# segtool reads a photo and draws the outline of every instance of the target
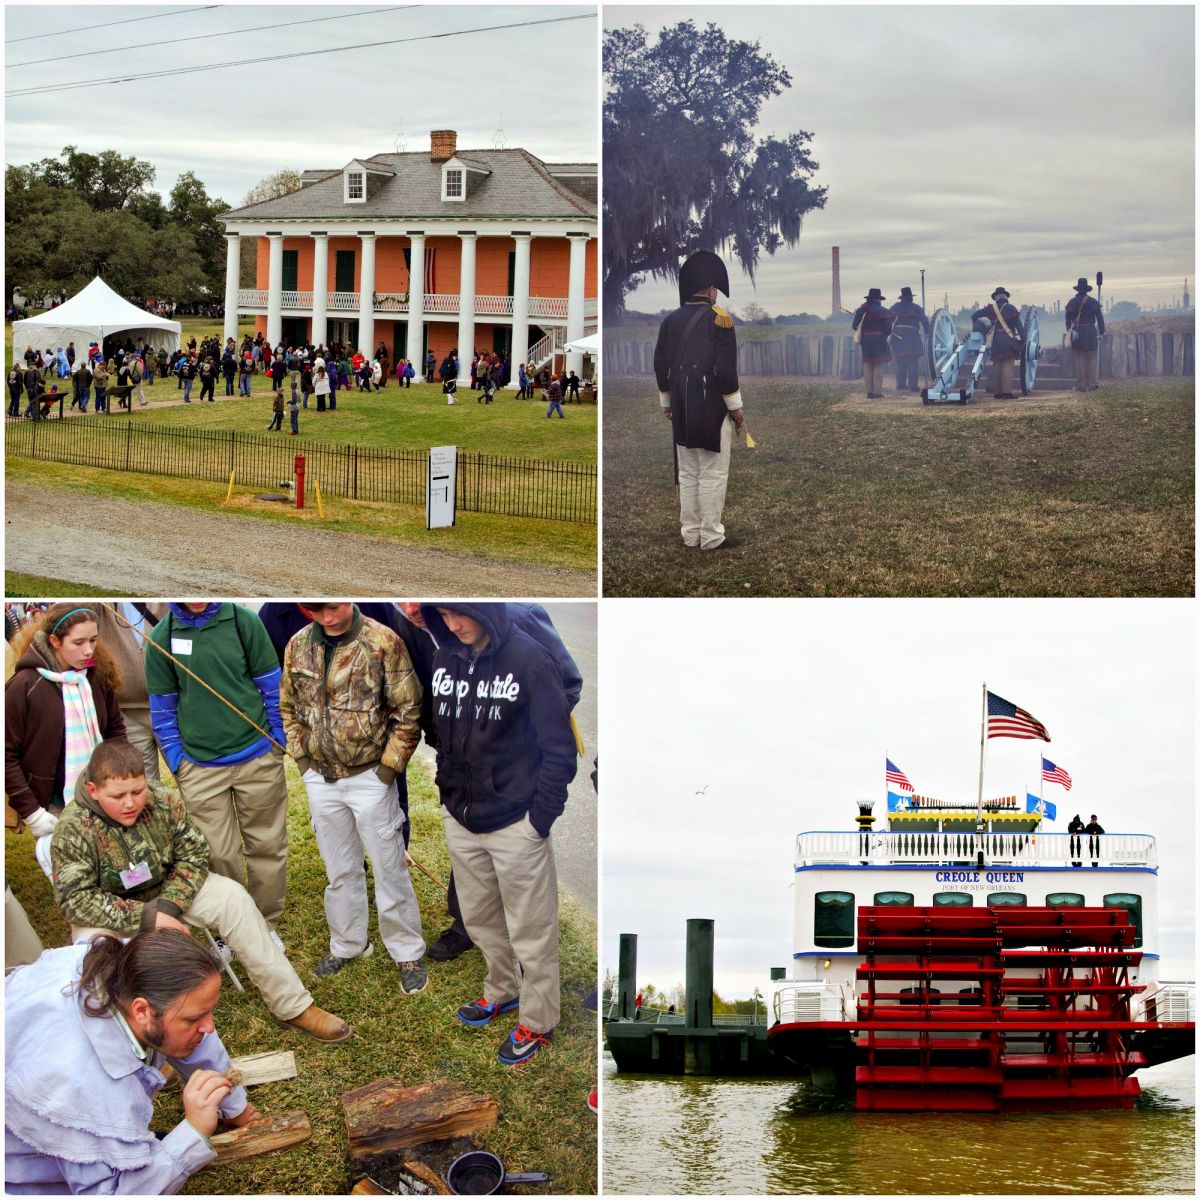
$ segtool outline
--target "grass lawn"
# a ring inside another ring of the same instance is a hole
[[[484,968],[477,949],[448,964],[428,963],[428,990],[414,997],[401,994],[397,971],[380,943],[372,905],[371,933],[376,953],[326,980],[313,981],[312,967],[328,950],[328,932],[323,913],[324,868],[309,824],[304,789],[289,759],[289,903],[279,929],[291,959],[319,1005],[350,1021],[356,1033],[349,1042],[327,1048],[276,1024],[238,966],[247,991],[239,996],[227,983],[216,1013],[216,1024],[231,1055],[290,1049],[296,1053],[298,1078],[251,1089],[251,1099],[266,1115],[304,1110],[313,1126],[313,1138],[299,1146],[194,1175],[182,1191],[194,1194],[335,1194],[347,1192],[347,1147],[339,1095],[377,1079],[391,1076],[406,1085],[446,1080],[498,1099],[499,1124],[477,1138],[480,1145],[500,1155],[509,1171],[546,1170],[552,1177],[545,1190],[560,1194],[592,1194],[597,1188],[597,1124],[584,1103],[597,1078],[597,1017],[579,1003],[596,982],[596,931],[593,923],[568,896],[561,903],[562,1020],[551,1048],[528,1065],[512,1071],[495,1062],[495,1053],[509,1026],[470,1031],[453,1019],[454,1008],[480,995]],[[46,946],[66,944],[67,925],[53,904],[49,884],[34,861],[31,837],[6,832],[6,876]],[[449,864],[435,790],[425,765],[414,763],[409,772],[412,853],[441,880],[448,876]],[[444,894],[419,872],[412,872],[428,940],[448,924]],[[183,1116],[178,1091],[160,1097],[153,1127],[166,1131]]]
[[[669,427],[660,415],[651,378],[606,379],[603,587],[606,595],[1180,596],[1194,593],[1194,381],[1186,377],[1106,382],[1100,392],[1073,400],[899,410],[846,402],[862,385],[794,379],[748,379],[743,390],[757,450],[735,444],[724,524],[742,545],[710,555],[687,550],[679,540]]]
[[[41,597],[99,598],[108,596],[111,590],[101,590],[86,584],[17,572],[5,572],[5,596],[26,598]]]
[[[252,499],[261,489],[238,488],[228,507],[224,507],[227,485],[164,476],[110,471],[13,457],[5,461],[8,479],[44,482],[56,491],[75,490],[86,507],[86,494],[102,490],[106,495],[192,507],[216,513],[223,511],[291,525],[298,521],[405,545],[483,555],[506,561],[596,571],[598,534],[595,525],[460,511],[453,528],[426,530],[423,507],[326,498],[323,522],[312,500],[301,513],[293,507]],[[13,589],[10,576],[6,576],[6,595],[81,595],[75,585],[61,581],[28,591]]]

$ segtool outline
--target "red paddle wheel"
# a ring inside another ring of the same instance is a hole
[[[1005,1111],[1039,1109],[1131,1107],[1141,1088],[1132,1073],[1147,1062],[1144,1055],[1130,1048],[1131,1034],[1156,1024],[1131,1020],[1131,997],[1144,986],[1130,982],[1129,971],[1140,962],[1142,952],[1131,948],[1136,933],[1126,910],[1086,908],[863,907],[858,913],[858,947],[865,960],[856,973],[865,984],[857,1008],[856,1104],[858,1109],[900,1111],[943,1110]]]

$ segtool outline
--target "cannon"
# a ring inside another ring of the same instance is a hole
[[[921,393],[923,403],[967,403],[973,395],[989,356],[986,322],[977,322],[965,340],[960,342],[954,320],[947,308],[938,309],[931,320],[927,342],[928,367],[930,383]],[[1042,348],[1036,308],[1027,304],[1021,310],[1020,317],[1025,336],[1021,348],[1018,377],[1024,396],[1032,393]],[[968,373],[960,385],[960,376],[965,368]]]

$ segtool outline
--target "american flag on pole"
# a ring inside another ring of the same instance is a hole
[[[1045,781],[1059,783],[1067,790],[1071,790],[1072,782],[1071,777],[1067,771],[1042,756],[1042,779]]]
[[[989,691],[987,691],[987,738],[1000,737],[1008,737],[1024,739],[1036,739],[1050,742],[1051,738],[1045,726],[1027,711]]]
[[[901,788],[910,792],[915,792],[914,788],[904,773],[892,763],[890,759],[885,759],[886,766],[885,770],[886,782],[890,784],[894,784]]]

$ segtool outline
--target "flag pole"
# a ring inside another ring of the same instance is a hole
[[[977,863],[977,868],[983,868],[985,864],[984,848],[984,839],[985,825],[983,815],[983,803],[982,799],[986,738],[987,685],[984,681],[982,690],[981,728],[980,751],[980,764],[977,803],[977,810],[976,831],[978,840]]]

